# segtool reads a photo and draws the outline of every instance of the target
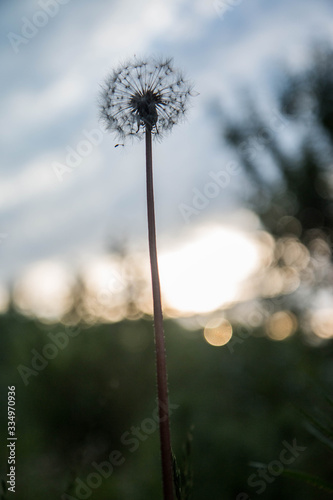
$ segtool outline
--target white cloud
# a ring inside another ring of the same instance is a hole
[[[56,188],[56,180],[54,174],[48,166],[50,165],[51,157],[47,156],[37,158],[32,162],[25,165],[17,175],[2,177],[0,181],[1,186],[0,209],[4,210],[5,209],[9,210],[18,205],[23,205],[28,201],[35,198],[41,193],[45,193],[47,190]]]
[[[84,100],[85,90],[85,85],[84,80],[77,75],[73,74],[65,74],[56,81],[40,89],[34,91],[30,90],[22,90],[12,93],[6,101],[4,110],[0,124],[1,135],[10,137],[14,129],[16,134],[27,132],[30,133],[32,128],[42,129],[43,127],[48,126],[57,119],[59,120],[71,110]]]
[[[100,79],[118,61],[134,54],[173,52],[176,62],[183,62],[200,95],[194,102],[194,109],[189,115],[190,123],[183,125],[161,145],[156,146],[156,185],[159,213],[165,227],[177,223],[177,202],[188,202],[193,188],[206,181],[206,170],[217,170],[224,165],[225,152],[217,149],[219,135],[206,111],[206,104],[216,95],[225,102],[238,101],[237,86],[251,84],[262,92],[263,77],[269,64],[276,60],[287,58],[294,65],[307,54],[307,42],[319,28],[327,34],[330,24],[329,3],[293,2],[242,2],[229,11],[223,20],[218,17],[213,1],[193,0],[142,0],[119,0],[115,2],[84,3],[84,8],[72,2],[53,23],[31,42],[8,70],[7,78],[13,77],[2,96],[2,116],[0,129],[7,151],[18,151],[22,142],[29,145],[29,149],[21,152],[25,159],[16,162],[12,171],[6,170],[1,183],[3,193],[0,198],[2,212],[22,206],[22,214],[16,216],[14,231],[33,219],[32,214],[40,210],[44,215],[30,232],[38,241],[38,232],[58,201],[59,209],[52,220],[53,241],[48,244],[54,248],[67,246],[62,229],[70,230],[71,219],[83,221],[91,215],[108,218],[110,229],[124,225],[128,231],[139,232],[138,207],[144,198],[144,166],[143,145],[125,147],[126,151],[113,150],[114,138],[110,136],[60,185],[51,168],[52,161],[64,161],[67,145],[75,146],[82,130],[97,126],[96,100]],[[94,228],[90,217],[88,226],[75,227],[76,234],[81,233],[80,244],[90,236],[84,233]],[[47,133],[54,134],[54,142],[48,145],[41,141]],[[27,83],[24,88],[16,76],[24,72]],[[213,213],[213,202],[207,210],[207,216]],[[22,233],[18,230],[17,246]],[[69,137],[62,132],[65,126]]]

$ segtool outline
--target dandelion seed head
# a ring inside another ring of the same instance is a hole
[[[158,60],[150,57],[147,61],[135,60],[121,66],[112,72],[106,80],[100,96],[100,115],[105,124],[107,129],[114,132],[122,139],[128,136],[142,138],[146,129],[150,130],[153,134],[159,136],[165,132],[171,130],[173,126],[179,122],[184,115],[188,107],[188,102],[191,95],[192,86],[184,78],[180,71],[175,70],[172,65],[172,59]]]

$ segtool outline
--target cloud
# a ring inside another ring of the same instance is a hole
[[[235,109],[239,103],[238,87],[249,85],[261,95],[274,61],[289,59],[292,65],[306,57],[308,44],[316,30],[328,34],[332,8],[328,2],[260,2],[242,2],[227,11],[222,20],[212,1],[192,0],[142,0],[116,0],[112,2],[83,0],[64,5],[53,19],[15,56],[3,35],[0,50],[7,68],[0,102],[3,111],[0,126],[1,135],[4,142],[0,205],[1,214],[0,223],[14,235],[2,248],[4,267],[14,269],[19,261],[28,261],[51,252],[81,251],[84,246],[101,246],[109,236],[127,232],[134,238],[145,237],[145,199],[143,143],[114,150],[115,139],[106,133],[102,142],[60,184],[51,168],[54,162],[65,162],[68,147],[75,149],[83,137],[83,131],[99,128],[97,106],[98,86],[110,68],[133,54],[157,53],[174,55],[176,65],[181,65],[193,80],[200,96],[195,99],[187,121],[155,148],[155,173],[157,205],[160,231],[182,230],[184,222],[178,209],[178,204],[190,202],[193,188],[201,188],[208,181],[207,172],[224,168],[230,152],[219,148],[220,133],[207,108],[214,96]],[[29,8],[12,4],[4,9],[9,24],[1,24],[1,32],[19,30],[22,16],[31,17],[39,2],[29,2]],[[201,220],[222,212],[232,200],[234,187],[230,185],[200,216]]]

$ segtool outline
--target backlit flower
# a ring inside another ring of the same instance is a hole
[[[191,85],[186,81],[181,73],[173,68],[171,59],[157,60],[150,57],[146,62],[135,59],[113,71],[106,81],[101,94],[100,107],[101,117],[109,130],[115,132],[121,139],[130,136],[142,137],[146,129],[157,135],[169,130],[183,117],[188,105],[188,99],[191,94]]]

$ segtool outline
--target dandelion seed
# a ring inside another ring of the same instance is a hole
[[[192,87],[184,78],[182,74],[173,68],[171,58],[159,61],[153,58],[146,61],[139,61],[135,59],[131,62],[118,68],[107,78],[101,94],[100,115],[108,130],[115,132],[122,139],[128,136],[134,136],[142,138],[147,128],[153,135],[161,135],[172,128],[182,117],[188,108],[188,99],[191,94]]]

